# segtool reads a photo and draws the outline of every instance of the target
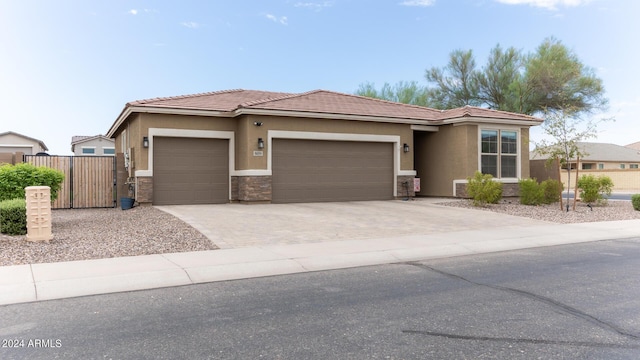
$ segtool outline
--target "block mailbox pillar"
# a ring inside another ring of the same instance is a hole
[[[52,239],[51,222],[51,209],[50,188],[47,186],[31,186],[25,188],[26,202],[27,228],[27,241],[48,241]]]

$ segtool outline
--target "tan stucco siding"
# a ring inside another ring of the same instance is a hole
[[[400,137],[400,145],[407,143],[412,151],[408,153],[400,152],[400,170],[413,170],[413,132],[409,124],[397,124],[342,120],[326,119],[298,118],[266,116],[249,115],[239,119],[237,143],[238,158],[245,159],[238,163],[239,170],[248,169],[267,169],[268,135],[270,130],[285,131],[356,134],[379,135],[392,135]],[[257,145],[258,138],[265,140],[264,156],[258,157],[253,157],[253,151],[258,150]],[[261,122],[262,126],[255,126],[253,122]]]
[[[521,161],[521,178],[526,179],[530,177],[530,156],[529,152],[530,140],[530,129],[526,127],[520,129]]]
[[[100,156],[104,156],[104,148],[115,148],[115,142],[107,140],[101,138],[94,139],[75,144],[74,147],[74,155],[87,155],[83,153],[83,148],[92,148],[96,150],[92,155]],[[107,156],[110,154],[106,154]]]
[[[416,165],[417,175],[421,180],[421,190],[417,195],[428,196],[453,196],[453,179],[464,179],[474,173],[478,166],[478,159],[477,126],[473,125],[464,125],[460,126],[446,125],[439,127],[439,132],[416,132]]]
[[[219,117],[211,117],[163,114],[152,114],[146,113],[139,115],[139,121],[135,121],[131,124],[134,129],[131,133],[131,143],[132,147],[136,147],[135,155],[136,161],[136,170],[144,170],[148,169],[148,149],[142,147],[142,138],[149,135],[149,128],[160,128],[175,129],[198,130],[221,131],[236,131],[236,119]]]

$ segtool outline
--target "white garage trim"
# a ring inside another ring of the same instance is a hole
[[[289,139],[312,140],[347,141],[376,142],[381,142],[394,143],[394,161],[393,196],[397,197],[397,176],[402,175],[416,175],[416,171],[412,170],[400,170],[400,158],[402,143],[399,135],[385,135],[363,134],[339,133],[309,132],[291,131],[269,130],[267,135],[268,139],[267,170],[271,176],[272,172],[272,146],[274,138]]]
[[[169,137],[192,138],[200,138],[225,139],[229,141],[229,199],[232,199],[231,186],[231,177],[235,171],[235,136],[233,131],[220,131],[198,130],[177,129],[163,128],[148,128],[148,135],[149,144],[148,151],[148,170],[136,170],[135,175],[137,177],[153,177],[153,159],[154,137]]]

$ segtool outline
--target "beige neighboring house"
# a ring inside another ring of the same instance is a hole
[[[103,135],[97,135],[95,136],[72,136],[71,149],[75,156],[115,156],[115,141]]]
[[[18,152],[27,155],[34,155],[38,153],[49,151],[43,141],[17,133],[10,131],[6,132],[0,133],[0,153],[14,153]]]
[[[285,93],[239,89],[128,102],[105,136],[115,139],[117,156],[122,158],[123,169],[117,172],[130,178],[118,181],[118,198],[126,194],[125,183],[133,186],[136,201],[158,205],[238,202],[249,203],[269,202],[277,203],[336,201],[383,200],[413,196],[465,196],[466,179],[479,170],[492,174],[504,184],[506,194],[518,194],[518,179],[529,177],[529,127],[541,124],[542,120],[531,116],[473,107],[465,107],[444,111],[323,90],[300,93]]]
[[[640,191],[640,150],[634,149],[627,146],[622,146],[608,143],[580,142],[578,146],[583,156],[579,159],[574,159],[570,163],[570,167],[573,171],[577,169],[578,176],[589,174],[597,176],[604,175],[610,177],[614,184],[614,191]],[[532,174],[539,174],[534,168],[541,168],[538,164],[542,164],[547,160],[541,159],[535,152],[531,152],[531,158]],[[568,176],[565,167],[561,174],[562,181],[566,186]],[[571,187],[575,187],[575,172],[572,174]],[[542,175],[538,175],[540,180],[544,180]]]

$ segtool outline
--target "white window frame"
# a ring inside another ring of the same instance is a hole
[[[496,126],[488,127],[478,126],[478,171],[482,171],[482,155],[496,155],[498,160],[497,169],[497,174],[496,179],[517,179],[521,178],[521,159],[522,155],[521,150],[521,129],[518,127],[505,126],[495,127]],[[516,177],[501,177],[501,155],[501,135],[501,131],[516,132],[516,152],[515,156],[516,160]],[[482,153],[482,131],[491,131],[497,131],[498,135],[498,152],[494,154],[492,153]]]

